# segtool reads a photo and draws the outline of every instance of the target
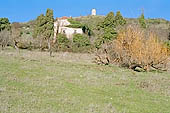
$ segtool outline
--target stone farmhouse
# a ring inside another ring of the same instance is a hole
[[[61,17],[63,18],[58,18],[57,21],[54,22],[54,37],[56,37],[57,33],[65,34],[67,37],[67,38],[71,39],[69,38],[72,38],[73,34],[83,34],[82,28],[74,28],[66,27],[71,24],[68,20],[70,17]]]
[[[72,17],[60,17],[62,18],[57,18],[57,19],[54,23],[54,38],[56,38],[57,33],[65,34],[69,39],[72,38],[73,34],[77,34],[75,33],[79,34],[83,34],[83,32],[81,28],[74,28],[66,27],[71,24],[68,20],[69,19]],[[96,9],[92,9],[91,11],[91,15],[94,16],[96,16]]]

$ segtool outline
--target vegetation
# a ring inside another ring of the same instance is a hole
[[[77,28],[82,28],[83,25],[78,21],[77,21],[73,19],[68,19],[68,20],[71,24],[66,27]]]
[[[115,18],[116,24],[116,26],[122,26],[126,24],[126,21],[121,14],[120,11],[117,11]]]
[[[98,46],[102,46],[100,45],[111,40],[115,38],[116,38],[117,34],[115,30],[116,26],[114,14],[113,12],[110,12],[105,18],[103,22],[101,22],[98,26],[98,30],[102,30],[103,31],[102,36],[98,37],[97,41],[96,42],[96,46],[98,49]]]
[[[0,45],[2,49],[2,50],[9,44],[10,38],[10,32],[9,31],[5,29],[6,30],[1,31],[0,34]]]
[[[0,33],[2,30],[6,30],[5,29],[9,31],[11,27],[10,24],[9,19],[7,18],[0,18]]]
[[[84,34],[74,34],[72,39],[68,39],[65,34],[57,34],[57,38],[53,39],[54,29],[54,25],[53,10],[47,8],[46,15],[42,14],[35,19],[26,23],[19,23],[15,22],[10,24],[8,18],[0,18],[0,45],[4,50],[0,52],[0,112],[4,113],[11,112],[30,112],[35,113],[50,112],[65,113],[69,112],[74,113],[80,112],[85,113],[90,113],[94,112],[99,113],[152,113],[169,113],[170,99],[170,78],[169,74],[170,70],[170,63],[169,59],[170,51],[170,43],[168,35],[170,31],[168,29],[169,21],[162,19],[145,19],[143,14],[137,19],[124,19],[119,10],[114,17],[114,12],[111,12],[106,16],[87,16],[69,19],[68,20],[72,24],[66,27],[82,28]],[[47,47],[50,51],[55,51],[52,58],[45,52],[40,52],[39,50],[29,51],[35,49],[47,50]],[[127,25],[140,24],[142,28],[131,26],[124,26]],[[19,52],[10,47],[5,47],[8,45],[14,47],[18,50],[21,49]],[[160,35],[162,40],[159,40],[156,34]],[[94,64],[94,57],[96,62]],[[153,29],[155,32],[151,32]]]
[[[88,25],[84,24],[82,27],[83,33],[88,35],[89,37],[93,35],[93,31],[92,30]]]
[[[168,58],[168,51],[164,44],[160,42],[157,38],[155,34],[151,33],[148,33],[148,35],[145,35],[144,31],[136,27],[131,27],[131,26],[126,29],[122,31],[118,34],[117,40],[113,41],[108,45],[104,48],[103,52],[105,52],[102,54],[106,54],[106,57],[105,57],[107,61],[106,64],[110,63],[110,62],[114,63],[115,62],[122,66],[124,66],[134,70],[137,68],[136,67],[144,69],[146,71],[148,71],[152,68],[158,69],[165,68]],[[97,55],[98,59],[96,60],[102,60],[100,55]],[[102,61],[101,61],[102,63],[104,62]]]
[[[86,113],[132,113],[132,112],[139,113],[170,113],[169,105],[170,107],[170,89],[169,85],[170,77],[168,72],[142,72],[140,73],[110,65],[111,66],[102,66],[92,63],[92,59],[93,55],[86,54],[72,53],[54,53],[54,57],[49,57],[49,53],[45,52],[29,51],[25,50],[21,50],[20,53],[12,49],[8,49],[0,53],[0,112],[5,113],[11,112],[16,113],[25,113],[23,112],[40,113],[46,112],[53,113],[64,113],[68,112],[75,113],[79,112]]]
[[[96,48],[100,48],[101,45],[108,42],[109,41],[113,41],[111,40],[116,39],[117,35],[117,33],[116,29],[118,26],[122,26],[126,24],[126,21],[122,16],[119,10],[116,14],[116,15],[115,17],[113,12],[110,12],[105,18],[103,22],[98,25],[98,30],[103,30],[102,36],[99,37],[96,41]]]
[[[10,42],[10,34],[11,26],[9,21],[8,18],[0,18],[0,45],[3,50]]]
[[[73,37],[73,42],[74,46],[78,48],[88,46],[90,45],[90,40],[86,37],[80,34],[75,34]]]
[[[47,9],[45,17],[42,13],[41,15],[37,17],[36,22],[35,30],[34,31],[34,35],[32,36],[37,37],[39,37],[41,41],[40,45],[42,48],[42,45],[43,41],[47,41],[48,47],[49,50],[51,48],[51,44],[50,41],[52,40],[54,32],[54,21],[53,14],[53,10],[49,9]]]
[[[56,43],[57,49],[57,50],[62,51],[68,51],[69,48],[71,48],[71,41],[65,36],[67,35],[62,34],[58,34],[56,40],[57,38],[57,45]]]
[[[85,34],[90,37],[93,33],[91,28],[86,24],[84,23],[80,23],[82,22],[75,20],[77,19],[68,19],[68,20],[71,24],[66,27],[77,28],[82,28],[84,34]]]
[[[138,17],[139,24],[140,24],[142,28],[146,28],[147,27],[144,15],[144,14],[143,12],[139,18]]]

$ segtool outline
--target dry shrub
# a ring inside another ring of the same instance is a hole
[[[10,32],[8,30],[4,30],[0,32],[0,45],[2,50],[9,44],[10,40]]]
[[[147,32],[137,27],[131,26],[129,26],[123,30],[119,32],[117,39],[108,44],[105,44],[98,54],[97,53],[97,58],[101,60],[101,62],[105,61],[102,59],[107,59],[107,62],[105,63],[115,63],[115,62],[121,65],[121,66],[125,66],[129,68],[134,69],[137,67],[143,68],[143,69],[148,71],[149,70],[152,68],[160,69],[166,66],[168,56],[168,52],[167,49],[162,42],[160,42],[155,34],[151,32],[149,33],[145,33]],[[103,53],[106,56],[102,57]]]

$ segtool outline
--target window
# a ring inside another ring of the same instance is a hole
[[[74,34],[78,33],[76,32],[78,31],[74,30]]]
[[[63,30],[63,34],[65,34],[65,30]]]

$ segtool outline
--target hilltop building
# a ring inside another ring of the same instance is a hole
[[[71,24],[71,23],[67,20],[71,18],[69,17],[61,17],[63,18],[58,18],[57,21],[54,22],[54,37],[56,37],[57,33],[65,34],[67,37],[68,38],[72,38],[73,34],[78,34],[76,33],[80,34],[83,34],[82,28],[74,28],[66,27]]]
[[[91,14],[92,16],[96,16],[96,9],[92,9]]]

